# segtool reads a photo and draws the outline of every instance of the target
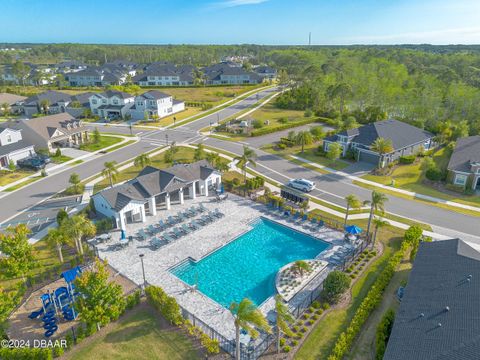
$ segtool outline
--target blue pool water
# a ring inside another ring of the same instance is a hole
[[[197,262],[189,261],[174,268],[171,272],[185,282],[191,285],[197,284],[200,291],[222,305],[227,307],[234,301],[238,302],[247,297],[258,305],[274,294],[274,283],[277,272],[284,265],[297,260],[314,258],[328,247],[327,243],[263,218],[253,223],[253,229],[242,235],[230,243]]]

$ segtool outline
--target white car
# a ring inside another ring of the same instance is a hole
[[[288,182],[288,186],[289,186],[295,189],[306,192],[310,192],[315,189],[315,183],[311,181],[304,179],[293,179]]]

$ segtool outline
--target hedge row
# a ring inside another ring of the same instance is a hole
[[[408,243],[404,241],[402,244],[401,249],[395,253],[389,261],[385,268],[379,276],[360,305],[346,331],[342,332],[336,342],[331,354],[328,358],[328,360],[341,360],[351,349],[352,344],[365,322],[369,317],[372,311],[378,306],[382,299],[383,293],[385,289],[388,285],[395,272],[400,262],[405,255],[409,247]]]
[[[52,348],[11,348],[13,349],[7,348],[0,348],[0,359],[17,360],[49,360],[53,359]]]
[[[309,118],[301,121],[297,121],[290,123],[284,124],[273,127],[268,127],[255,130],[251,131],[251,136],[254,137],[268,134],[291,128],[292,128],[316,122],[324,122],[326,118]]]
[[[172,324],[179,326],[184,323],[180,308],[174,297],[167,295],[164,290],[159,287],[152,286],[148,286],[145,291],[149,303],[162,314],[164,318]]]
[[[392,329],[395,317],[395,312],[392,308],[386,311],[377,327],[376,334],[376,351],[375,360],[381,360],[383,359],[386,348]]]

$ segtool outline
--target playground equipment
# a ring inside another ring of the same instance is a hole
[[[66,282],[66,286],[61,286],[53,291],[41,295],[42,304],[42,308],[36,311],[33,311],[29,316],[30,319],[35,319],[42,315],[43,327],[46,331],[44,335],[48,338],[54,334],[58,329],[58,320],[57,315],[61,313],[65,321],[71,321],[75,320],[77,316],[73,304],[78,293],[75,289],[73,282],[78,275],[82,272],[79,266],[62,273],[61,276]]]

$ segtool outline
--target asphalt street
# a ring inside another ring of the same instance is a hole
[[[198,131],[212,124],[232,116],[253,105],[260,100],[273,94],[276,89],[268,89],[251,96],[218,112],[174,129],[160,130],[144,130],[134,129],[135,134],[142,139],[136,143],[104,155],[99,155],[98,160],[89,161],[36,182],[0,199],[0,223],[10,218],[62,190],[68,185],[68,179],[71,173],[76,172],[84,179],[101,172],[105,161],[113,161],[122,162],[133,158],[140,153],[147,152],[173,141],[180,143],[193,143],[201,141],[208,145],[214,146],[236,154],[241,154],[244,143],[221,140],[200,135]],[[317,188],[312,195],[338,205],[345,206],[344,196],[351,194],[355,194],[363,200],[370,198],[370,191],[354,184],[347,178],[334,174],[328,174],[324,175],[297,165],[284,159],[260,150],[259,146],[272,142],[289,132],[285,130],[282,134],[276,133],[253,139],[247,139],[245,143],[254,148],[258,155],[256,170],[264,175],[283,183],[292,178],[305,178],[316,182]],[[480,219],[415,201],[388,195],[389,200],[385,207],[388,212],[443,228],[447,228],[459,232],[480,236]],[[110,126],[106,127],[99,127],[100,131],[130,133],[130,128]]]

